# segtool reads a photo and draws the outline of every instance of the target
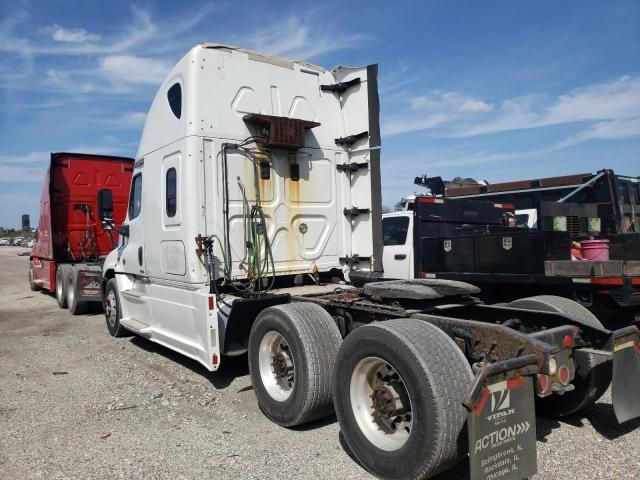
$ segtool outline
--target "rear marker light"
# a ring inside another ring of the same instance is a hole
[[[417,200],[418,203],[426,203],[430,204],[439,203],[444,203],[444,200],[439,198],[429,197],[418,197]]]
[[[623,278],[613,277],[592,277],[590,278],[590,282],[591,284],[602,285],[624,285],[624,280]]]
[[[546,393],[549,387],[550,383],[549,377],[546,375],[541,374],[537,374],[536,377],[536,386],[539,393]]]
[[[213,365],[217,365],[219,360],[218,356],[217,354],[213,354],[212,359],[212,363]]]
[[[566,348],[571,348],[572,346],[572,338],[568,335],[567,335],[564,337],[563,344]]]
[[[568,385],[570,381],[570,372],[569,368],[565,365],[563,365],[559,368],[558,373],[558,378],[561,384],[564,386]]]

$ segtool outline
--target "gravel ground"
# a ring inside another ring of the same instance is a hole
[[[29,290],[27,283],[28,258],[16,255],[27,250],[15,247],[0,247],[0,410],[0,478],[67,478],[90,479],[121,478],[171,478],[182,479],[223,477],[227,479],[336,478],[362,479],[371,477],[347,454],[334,417],[297,429],[283,429],[271,423],[260,413],[249,382],[246,358],[224,359],[221,371],[210,375],[200,365],[139,337],[110,338],[101,313],[74,317],[58,308],[53,296]],[[617,425],[609,393],[582,414],[562,422],[538,419],[538,479],[603,479],[640,478],[640,420]],[[465,462],[439,479],[469,478]]]

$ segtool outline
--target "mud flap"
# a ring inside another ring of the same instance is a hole
[[[636,334],[629,339],[629,337],[616,342],[614,347],[612,389],[612,401],[614,410],[617,420],[621,423],[640,416],[640,342]]]
[[[77,273],[76,291],[75,293],[79,301],[102,301],[102,276],[101,271],[87,270],[79,270]]]
[[[535,475],[537,468],[535,408],[532,376],[515,378],[485,385],[479,398],[468,415],[468,426],[470,473],[471,480],[520,480]]]

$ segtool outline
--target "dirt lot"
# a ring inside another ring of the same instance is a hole
[[[80,478],[180,478],[278,478],[372,478],[344,451],[335,417],[292,431],[273,425],[260,413],[249,382],[246,358],[224,360],[222,370],[212,375],[195,363],[137,336],[114,340],[108,334],[101,313],[74,317],[59,308],[52,296],[28,290],[27,280],[28,258],[16,255],[27,249],[0,247],[0,444],[0,478]],[[538,439],[538,479],[601,479],[640,478],[640,421],[632,421],[620,427],[614,418],[609,391],[598,403],[579,415],[562,422],[539,419],[537,423]],[[463,464],[440,479],[467,479],[468,468]]]

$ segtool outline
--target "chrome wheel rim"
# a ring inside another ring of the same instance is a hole
[[[63,291],[62,293],[63,286],[62,281],[64,280],[60,277],[62,277],[62,273],[63,272],[59,271],[56,276],[56,295],[59,301],[62,302],[63,300]]]
[[[404,381],[395,368],[387,362],[377,357],[366,357],[357,364],[351,375],[350,388],[350,397],[353,415],[361,431],[374,446],[385,451],[395,451],[403,447],[410,438],[413,421],[413,415],[411,403]]]
[[[260,343],[258,355],[259,370],[262,383],[270,397],[279,402],[285,401],[291,396],[294,386],[294,369],[293,356],[286,340],[281,334],[275,331],[270,331],[265,334]]]
[[[115,328],[117,317],[117,305],[114,291],[110,290],[107,295],[105,303],[105,314],[108,324],[113,328]]]
[[[75,290],[72,282],[68,280],[67,291],[67,302],[70,308],[73,305],[75,296]]]

